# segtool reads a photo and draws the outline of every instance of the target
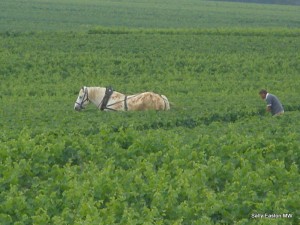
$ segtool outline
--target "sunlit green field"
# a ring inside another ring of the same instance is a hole
[[[300,162],[300,99],[299,95],[300,51],[299,8],[286,6],[186,1],[172,5],[167,1],[85,1],[36,1],[1,1],[0,6],[3,19],[0,23],[0,105],[0,224],[237,224],[299,224],[300,208],[299,166]],[[172,103],[170,111],[122,112],[101,112],[92,104],[80,113],[73,109],[79,90],[83,86],[112,86],[117,91],[128,94],[151,91],[166,95]],[[286,111],[282,117],[273,117],[265,112],[266,103],[259,98],[258,91],[264,87],[279,97]],[[193,16],[202,10],[203,18]],[[120,18],[112,16],[111,11],[115,11]],[[271,18],[277,13],[277,22]],[[238,7],[240,12],[232,14]],[[274,215],[279,218],[267,218]],[[146,10],[139,15],[141,9]]]

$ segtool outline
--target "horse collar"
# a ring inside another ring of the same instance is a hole
[[[108,86],[110,87],[106,87],[105,94],[103,98],[102,103],[100,107],[101,112],[102,111],[107,108],[107,104],[110,98],[113,93],[113,91],[112,87]]]

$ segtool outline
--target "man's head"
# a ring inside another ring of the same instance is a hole
[[[266,99],[267,93],[268,93],[267,90],[263,89],[261,90],[260,90],[259,94],[260,96],[263,100]]]

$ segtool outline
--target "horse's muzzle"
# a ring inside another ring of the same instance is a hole
[[[74,108],[74,110],[79,111],[84,108],[79,105],[76,105]]]

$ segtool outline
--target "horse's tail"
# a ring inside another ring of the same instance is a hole
[[[163,110],[170,110],[170,103],[168,99],[165,95],[161,95],[162,98],[165,104],[165,109]]]

